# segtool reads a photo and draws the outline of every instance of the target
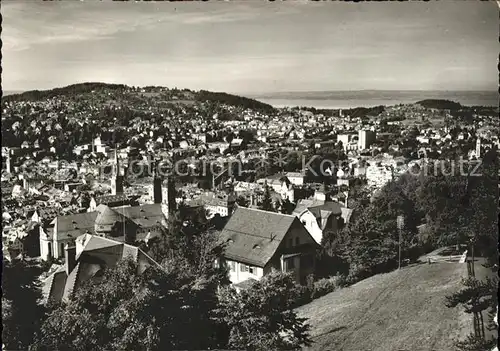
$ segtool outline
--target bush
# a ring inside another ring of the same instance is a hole
[[[55,260],[51,257],[50,256],[48,260],[43,260],[40,265],[42,272],[49,272],[50,269],[55,262]]]
[[[292,305],[294,309],[295,308],[296,308],[303,305],[308,303],[312,301],[311,294],[311,289],[306,286],[301,285],[297,285],[296,290],[296,298]]]
[[[311,292],[311,299],[315,299],[325,295],[332,292],[345,285],[343,285],[345,282],[345,278],[340,278],[343,277],[339,275],[337,276],[333,276],[328,278],[324,278],[319,280],[315,282],[313,288]]]

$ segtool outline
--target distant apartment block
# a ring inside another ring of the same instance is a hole
[[[376,141],[376,133],[375,131],[367,130],[360,130],[358,133],[358,149],[360,150],[364,150],[369,149],[372,144]]]
[[[358,135],[357,135],[353,133],[348,133],[344,134],[338,134],[337,137],[337,141],[343,142],[342,143],[342,144],[344,151],[348,151],[357,150],[358,148]]]

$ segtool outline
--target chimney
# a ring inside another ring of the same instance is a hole
[[[69,275],[74,268],[76,263],[76,247],[73,243],[69,244],[68,242],[65,247],[65,263],[66,273],[69,277]]]

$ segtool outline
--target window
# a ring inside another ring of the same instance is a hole
[[[240,264],[240,271],[243,272],[247,272],[251,274],[255,274],[256,272],[256,267],[253,267],[248,265]]]
[[[234,261],[228,261],[227,263],[229,268],[231,272],[234,272],[236,269],[236,265]]]
[[[295,242],[295,243],[297,247],[300,243],[300,238],[298,237],[296,237]]]
[[[288,239],[288,247],[292,247],[293,245],[293,241],[290,237],[290,239]]]
[[[296,268],[295,267],[295,262],[293,257],[287,260],[287,270],[292,269]]]

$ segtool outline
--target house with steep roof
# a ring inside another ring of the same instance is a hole
[[[304,173],[302,172],[287,172],[285,175],[288,179],[293,185],[302,186],[304,183]]]
[[[188,204],[190,207],[194,207],[203,206],[207,211],[207,217],[211,218],[217,214],[222,217],[226,217],[231,215],[235,207],[236,201],[236,196],[233,192],[229,194],[223,193],[205,192],[198,197],[189,201]]]
[[[91,198],[89,208],[89,212],[95,211],[98,205],[104,204],[110,207],[114,207],[131,205],[134,199],[124,194],[111,195],[103,195],[95,198],[93,197]]]
[[[138,267],[139,273],[143,273],[148,267],[159,264],[137,247],[107,238],[88,234],[83,234],[76,239],[74,243],[65,245],[64,249],[65,255],[65,264],[60,267],[43,281],[42,287],[42,291],[44,302],[67,302],[71,297],[74,292],[86,282],[92,279],[95,280],[99,279],[106,268],[114,267],[121,260],[128,258],[133,260],[138,263]]]
[[[158,235],[165,226],[168,216],[166,208],[161,204],[149,204],[145,205],[113,208],[103,204],[101,204],[92,212],[81,213],[55,217],[46,227],[40,227],[40,250],[42,259],[47,260],[50,258],[60,258],[64,257],[64,248],[66,244],[71,244],[78,237],[84,234],[88,234],[111,238],[120,242],[132,243],[144,241],[146,237],[150,238]]]
[[[332,201],[327,201],[316,199],[308,200],[310,199],[305,199],[299,201],[293,213],[305,227],[317,243],[320,244],[324,233],[328,231],[333,232],[337,232],[340,226],[340,218],[342,218],[342,211],[341,206],[338,202]]]
[[[288,178],[288,177],[281,174],[277,174],[261,179],[257,180],[257,183],[264,186],[268,186],[278,194],[281,196],[281,199],[287,199],[292,202],[294,202],[295,196],[294,186],[292,182]]]
[[[320,247],[296,216],[242,207],[238,207],[230,218],[220,234],[220,238],[226,245],[224,257],[224,262],[229,268],[230,281],[238,288],[252,280],[259,280],[265,275],[274,270],[289,272],[293,272],[297,281],[303,283],[308,275],[314,272],[315,262],[315,251]]]

